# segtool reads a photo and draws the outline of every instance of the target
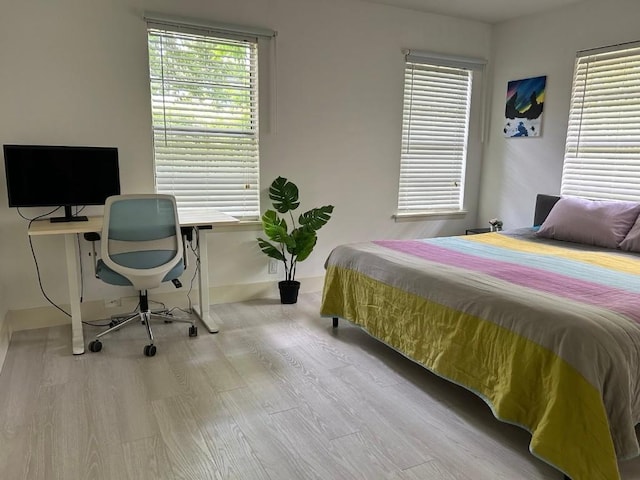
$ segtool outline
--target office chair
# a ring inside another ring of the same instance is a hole
[[[98,353],[102,348],[101,337],[116,330],[139,318],[146,328],[150,343],[144,347],[144,356],[155,356],[156,349],[150,323],[151,318],[159,318],[169,322],[175,321],[190,323],[189,336],[197,336],[197,328],[192,320],[181,319],[173,316],[150,311],[147,290],[158,287],[162,282],[171,281],[179,287],[178,277],[184,272],[183,256],[184,252],[175,199],[172,195],[148,194],[110,196],[105,203],[103,228],[101,238],[101,258],[96,265],[96,276],[106,283],[114,285],[126,286],[130,285],[139,291],[139,308],[123,321],[100,333],[89,344],[89,351]]]

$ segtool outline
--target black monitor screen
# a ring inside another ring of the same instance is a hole
[[[102,205],[108,196],[119,194],[120,190],[118,158],[118,148],[100,147],[10,145],[4,145],[4,154],[9,206],[18,207]]]

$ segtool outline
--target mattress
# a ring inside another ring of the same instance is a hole
[[[499,420],[519,425],[531,432],[530,452],[577,480],[619,480],[617,460],[635,457],[640,451],[634,428],[640,420],[640,256],[625,252],[537,238],[532,228],[478,235],[411,240],[388,240],[342,245],[333,250],[327,260],[321,315],[347,319],[435,373],[465,387],[483,397]]]

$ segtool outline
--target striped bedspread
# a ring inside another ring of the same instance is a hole
[[[634,427],[640,419],[640,255],[536,238],[530,228],[518,231],[420,240],[370,242],[339,246],[328,257],[321,315],[348,319],[432,371],[479,394],[490,406],[498,419],[524,427],[532,433],[530,451],[576,480],[619,480],[617,459],[633,458],[640,453]]]

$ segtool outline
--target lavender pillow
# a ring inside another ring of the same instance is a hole
[[[620,244],[620,248],[623,250],[633,252],[640,252],[640,216],[638,218],[625,238]]]
[[[640,204],[634,202],[614,201],[594,201],[576,197],[563,197],[554,206],[540,228],[536,235],[542,237],[610,248],[617,248],[626,237],[640,213]]]

